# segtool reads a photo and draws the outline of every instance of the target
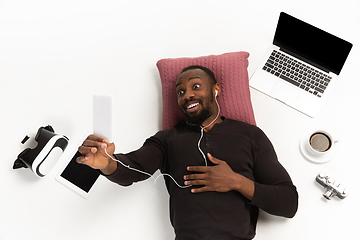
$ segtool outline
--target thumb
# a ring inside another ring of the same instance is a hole
[[[111,157],[114,153],[115,149],[115,144],[113,143],[105,143],[103,146],[102,144],[100,150],[101,154],[105,157],[108,157],[110,155]]]
[[[207,155],[210,161],[215,164],[217,165],[221,163],[222,162],[218,159],[214,157],[209,153]]]

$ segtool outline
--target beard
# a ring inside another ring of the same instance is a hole
[[[206,98],[206,101],[203,100],[205,99],[196,99],[185,102],[185,106],[188,102],[195,101],[193,102],[197,102],[202,106],[202,110],[199,113],[195,114],[189,114],[185,111],[183,110],[185,114],[186,118],[186,122],[191,125],[197,125],[201,126],[205,121],[213,115],[213,112],[211,108],[211,104],[215,101],[211,93],[210,96]],[[204,105],[204,102],[206,102],[209,104]]]

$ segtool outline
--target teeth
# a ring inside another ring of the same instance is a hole
[[[190,105],[186,108],[189,109],[190,109],[198,105],[200,103],[195,103]]]

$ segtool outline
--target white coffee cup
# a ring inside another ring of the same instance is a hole
[[[334,145],[340,140],[328,131],[324,130],[316,130],[314,131],[313,131],[307,136],[305,146],[307,153],[314,157],[318,157],[323,156],[326,154],[328,155],[329,153],[333,151]]]

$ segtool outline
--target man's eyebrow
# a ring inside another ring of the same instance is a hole
[[[187,80],[189,81],[195,79],[202,79],[198,76],[194,76],[196,77],[191,77]],[[176,87],[181,84],[183,83],[178,83],[174,86]]]

